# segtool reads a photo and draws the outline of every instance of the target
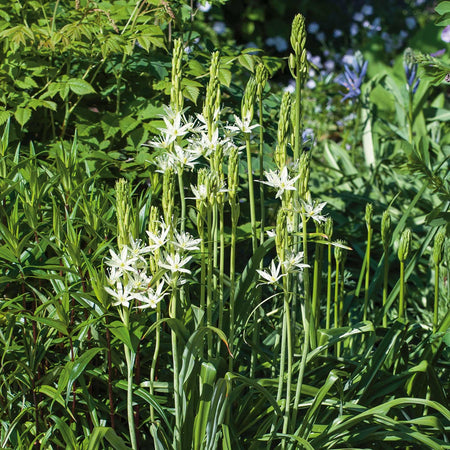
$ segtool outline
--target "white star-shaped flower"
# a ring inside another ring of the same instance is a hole
[[[285,274],[281,273],[281,264],[275,265],[275,263],[273,259],[271,262],[270,271],[266,272],[265,270],[261,270],[257,269],[258,274],[265,280],[265,283],[272,284],[276,284]]]
[[[288,170],[286,166],[280,171],[276,170],[271,170],[265,173],[267,181],[259,181],[262,183],[270,186],[277,189],[276,198],[280,198],[286,190],[296,190],[295,183],[300,175],[298,175],[292,178],[289,178]]]

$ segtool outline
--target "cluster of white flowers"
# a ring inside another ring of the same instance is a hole
[[[139,240],[130,239],[131,245],[125,245],[119,253],[110,249],[110,258],[106,259],[105,263],[108,267],[108,284],[105,288],[106,292],[111,295],[113,301],[112,306],[121,306],[127,308],[134,306],[141,309],[148,308],[155,308],[158,304],[168,293],[171,287],[185,283],[186,279],[181,278],[179,274],[188,274],[192,272],[186,267],[192,258],[187,252],[197,250],[201,239],[195,239],[188,233],[184,232],[180,233],[175,230],[172,234],[170,227],[162,223],[158,233],[147,232],[149,244],[145,245]],[[158,269],[164,269],[164,273],[151,274],[149,260],[157,251],[161,256],[157,262]],[[170,240],[169,235],[173,236]]]
[[[271,262],[270,268],[266,270],[261,270],[257,269],[257,273],[260,275],[263,280],[263,284],[270,284],[274,285],[278,283],[281,279],[283,277],[293,273],[297,273],[301,271],[305,268],[310,266],[301,262],[303,260],[304,254],[303,252],[287,252],[285,256],[283,261],[279,262],[277,265],[273,259]]]
[[[213,130],[209,129],[206,118],[201,114],[196,114],[196,118],[186,116],[179,112],[174,112],[171,108],[166,106],[163,117],[164,125],[160,130],[160,136],[146,144],[158,150],[164,150],[163,154],[155,160],[158,172],[164,172],[170,167],[176,171],[191,170],[198,164],[201,157],[208,159],[220,146],[225,156],[229,155],[232,149],[236,145],[233,141],[233,134],[238,131],[248,133],[259,125],[250,125],[248,118],[241,121],[240,117],[235,116],[236,125],[227,125],[223,127],[222,137],[219,133],[220,110],[216,111],[214,115],[215,126]]]

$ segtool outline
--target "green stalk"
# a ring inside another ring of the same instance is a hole
[[[370,225],[368,227],[367,244],[366,253],[366,257],[365,288],[364,303],[363,320],[365,321],[367,320],[369,291],[370,271],[370,259],[371,247],[372,229]]]
[[[204,230],[199,234],[200,240],[201,238],[200,245],[201,264],[200,287],[200,305],[201,311],[205,312],[206,311],[205,307],[206,303],[206,275],[207,277],[206,268],[206,259],[204,234]],[[202,327],[204,323],[204,319],[202,314],[201,323]]]
[[[289,277],[285,276],[283,281],[284,287],[284,320],[286,324],[287,358],[287,373],[286,394],[284,414],[283,425],[282,431],[284,434],[288,432],[289,428],[290,411],[291,397],[292,375],[293,347],[292,349],[291,319],[290,308],[289,296],[290,298],[289,287]],[[283,448],[284,446],[284,440],[283,442]]]
[[[384,310],[387,302],[387,298],[389,272],[389,263],[387,250],[386,249],[384,256],[384,268],[383,289],[383,312]],[[383,327],[387,328],[387,312],[386,310],[383,316]]]
[[[433,323],[433,332],[436,332],[438,328],[438,319],[439,297],[439,276],[440,268],[439,264],[435,264],[434,290],[434,302]]]
[[[335,283],[334,306],[334,328],[338,328],[339,326],[340,305],[339,302],[339,276],[340,266],[339,268],[340,263],[339,260],[336,260],[335,277]],[[339,357],[340,355],[340,346],[338,341],[335,348],[336,352],[336,356]]]
[[[185,231],[186,209],[186,204],[184,191],[183,170],[179,168],[177,172],[178,176],[179,192],[180,196],[181,210],[181,216],[180,225],[181,233]]]
[[[133,400],[133,372],[135,353],[126,345],[124,345],[124,349],[125,357],[127,368],[127,417],[130,436],[131,445],[133,450],[137,450],[138,446],[137,445],[135,425],[134,421]],[[129,330],[129,316],[130,312],[128,308],[123,308],[121,316],[123,322],[126,329]]]
[[[250,209],[251,229],[252,237],[252,250],[254,254],[258,246],[257,245],[256,218],[254,187],[252,168],[251,154],[250,137],[250,133],[245,133],[246,150],[247,164],[248,168],[247,172],[248,176],[249,195]]]
[[[399,312],[399,318],[402,320],[406,319],[405,318],[405,284],[404,265],[404,261],[400,261],[400,285]]]
[[[311,335],[312,333],[310,323],[311,325],[312,315],[309,291],[309,268],[305,266],[304,273],[304,293],[305,299],[304,308],[302,308],[302,317],[304,332],[304,338],[302,356],[298,378],[297,380],[296,391],[293,408],[293,412],[291,422],[292,426],[295,427],[298,411],[298,407],[300,399],[301,391],[306,364],[306,360],[309,349],[309,345],[311,341]],[[301,214],[303,227],[302,225],[303,250],[304,254],[303,260],[305,264],[308,264],[307,243],[307,220],[305,214]]]
[[[155,330],[155,346],[152,361],[150,372],[150,393],[153,397],[154,393],[154,383],[156,375],[156,366],[158,361],[159,355],[160,346],[161,338],[160,334],[161,330],[159,325]],[[161,306],[158,302],[156,313],[156,323],[161,319]],[[150,404],[150,417],[152,422],[155,422],[154,409]]]
[[[207,240],[208,244],[207,259],[207,268],[208,266],[207,275],[207,295],[206,314],[207,326],[211,326],[212,324],[213,284],[213,244],[212,240],[213,230],[212,217],[212,213],[210,205],[208,205],[207,210]],[[212,359],[212,337],[211,333],[207,333],[207,349],[208,357]]]
[[[310,311],[308,311],[306,303],[305,306],[301,305],[302,318],[304,333],[304,339],[303,344],[302,355],[299,369],[299,373],[297,381],[295,397],[293,407],[293,411],[291,421],[291,433],[296,427],[296,423],[298,412],[298,407],[300,400],[301,392],[303,381],[307,360],[307,356],[309,352],[310,316]]]
[[[326,246],[328,247],[327,270],[327,300],[326,323],[326,329],[330,329],[331,319],[331,301],[332,279],[332,253],[331,249],[332,247],[330,243]]]
[[[229,346],[231,354],[233,355],[234,339],[234,333],[235,329],[234,325],[235,315],[235,291],[236,287],[235,282],[235,272],[236,250],[236,238],[237,224],[239,213],[238,209],[239,207],[235,201],[231,206],[231,236],[230,259],[230,302],[229,309],[230,307],[229,317],[230,323]],[[231,356],[229,359],[229,371],[233,371],[233,359]]]
[[[174,398],[175,420],[175,427],[173,441],[173,448],[177,450],[181,448],[181,429],[182,423],[181,410],[179,386],[179,376],[180,368],[179,364],[178,347],[177,337],[175,331],[171,329],[171,342],[173,362],[173,384]],[[171,297],[172,317],[176,319],[178,316],[178,305],[176,283],[174,283],[173,291]]]
[[[219,226],[220,244],[219,267],[219,280],[218,287],[219,305],[219,309],[218,328],[222,330],[223,328],[223,321],[224,299],[224,285],[225,251],[225,242],[224,219],[224,207],[222,201],[219,206]],[[220,352],[221,342],[222,341],[218,340],[217,345],[217,354],[221,353]]]

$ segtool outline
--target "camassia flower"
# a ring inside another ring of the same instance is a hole
[[[336,79],[336,82],[346,88],[348,92],[344,96],[341,100],[342,102],[349,98],[358,98],[361,94],[361,86],[367,71],[368,61],[361,62],[361,58],[355,57],[353,65],[353,69],[346,64],[344,66],[344,74],[339,75]]]
[[[276,198],[280,198],[286,190],[295,190],[295,183],[300,175],[298,175],[292,178],[289,178],[288,170],[285,165],[281,171],[275,170],[271,170],[264,173],[268,181],[259,181],[262,183],[268,185],[277,189]]]
[[[130,302],[136,298],[136,293],[134,293],[130,284],[123,286],[119,280],[116,284],[116,289],[112,289],[108,287],[104,287],[105,291],[109,293],[115,300],[112,304],[112,306],[122,306],[128,308],[130,304]]]
[[[276,284],[282,277],[286,275],[281,272],[281,264],[275,265],[275,263],[272,259],[270,269],[269,271],[261,270],[257,269],[258,274],[265,280],[265,283],[272,284]]]

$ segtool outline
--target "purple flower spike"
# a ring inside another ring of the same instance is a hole
[[[350,98],[358,98],[361,94],[361,86],[367,71],[368,61],[364,61],[361,66],[361,64],[356,57],[353,64],[353,69],[351,69],[349,65],[345,64],[344,67],[344,74],[337,77],[336,82],[345,87],[348,91],[341,100],[342,102]]]

